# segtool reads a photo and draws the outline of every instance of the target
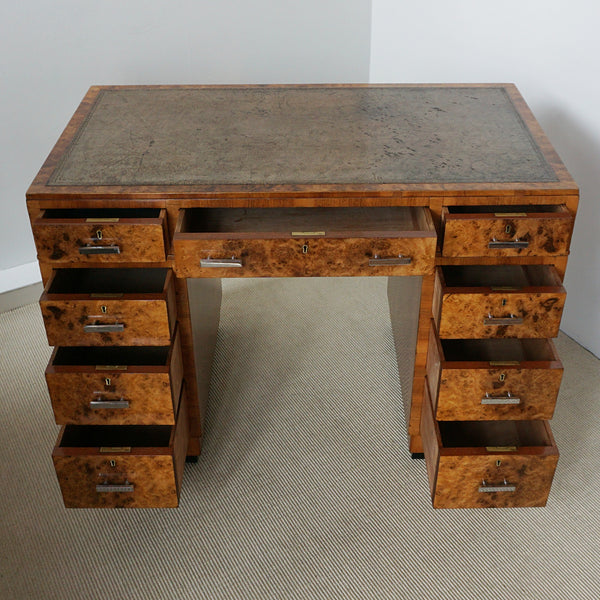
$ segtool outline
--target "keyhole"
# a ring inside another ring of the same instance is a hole
[[[110,460],[110,466],[112,467],[116,467],[116,461],[114,460]]]
[[[501,465],[501,460],[496,460],[496,467],[500,467]]]
[[[501,305],[504,306],[507,304],[507,301],[504,297],[501,301]]]
[[[111,385],[111,378],[108,378],[108,377],[104,379],[105,385],[106,387],[110,387]]]
[[[103,236],[103,234],[102,230],[97,230],[96,233],[96,237],[98,240],[102,240]]]
[[[500,382],[504,382],[506,377],[506,375],[507,374],[504,373],[500,374],[499,379]]]
[[[101,312],[104,314],[108,313],[107,312],[107,306],[103,305],[101,307]]]
[[[307,254],[308,252],[308,245],[306,244],[305,243],[302,247],[302,253]]]
[[[507,224],[505,228],[505,233],[507,234],[511,234],[512,230],[512,228],[510,224]]]

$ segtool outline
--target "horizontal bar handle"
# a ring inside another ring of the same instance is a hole
[[[94,332],[98,333],[109,332],[120,332],[124,330],[125,326],[123,323],[116,323],[112,324],[94,324],[84,325],[83,328],[85,332]]]
[[[506,248],[511,249],[528,248],[529,241],[525,240],[521,240],[517,239],[513,240],[500,241],[493,238],[488,244],[488,249],[502,249]]]
[[[118,400],[93,400],[89,402],[90,408],[97,409],[129,409],[129,401],[122,398]]]
[[[377,255],[374,255],[373,258],[369,259],[369,266],[375,267],[378,266],[386,266],[409,265],[412,263],[412,257],[410,257],[399,255],[395,257],[382,258]]]
[[[85,255],[115,254],[120,254],[120,250],[119,246],[115,245],[99,246],[101,245],[91,245],[87,246],[83,246],[79,247],[79,253]]]
[[[234,257],[228,258],[208,258],[200,260],[200,267],[225,268],[238,268],[243,266],[241,259],[237,259]]]
[[[521,398],[513,396],[508,391],[506,395],[491,395],[487,393],[485,395],[481,400],[481,404],[486,405],[517,405],[521,403]]]
[[[96,485],[96,492],[101,493],[134,493],[134,485],[127,483],[125,484],[118,485],[110,484],[100,484]]]
[[[523,324],[523,318],[511,314],[509,317],[494,317],[490,315],[486,318],[484,318],[483,323],[485,325],[501,326],[508,325],[519,325]]]
[[[482,484],[479,488],[479,493],[486,493],[507,492],[512,493],[516,491],[516,486],[507,482],[505,479],[502,485],[488,485],[483,479]]]

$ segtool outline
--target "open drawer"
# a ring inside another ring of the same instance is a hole
[[[437,237],[429,209],[424,207],[407,207],[331,208],[194,208],[181,210],[174,237],[175,269],[179,277],[229,277],[411,275],[423,275],[433,272]]]
[[[432,408],[426,384],[421,420],[421,433],[434,508],[467,508],[544,506],[547,501],[559,455],[548,421],[480,421],[438,422],[434,419]]]
[[[179,335],[176,330],[172,346],[137,346],[59,347],[55,348],[45,373],[47,383],[57,424],[138,425],[174,425],[183,378],[182,356]]]
[[[166,259],[166,213],[165,209],[141,208],[101,208],[97,209],[45,209],[31,222],[40,261],[67,262],[102,262],[111,263],[134,262],[160,262]]]
[[[55,269],[40,299],[40,303],[49,345],[79,346],[102,345],[108,346],[119,345],[170,345],[176,321],[176,305],[173,273],[169,269],[75,268],[73,269]]]
[[[574,221],[574,217],[564,205],[531,205],[517,206],[513,205],[479,206],[448,206],[443,208],[442,213],[443,238],[442,255],[448,257],[474,257],[547,256],[568,255]]]
[[[435,417],[438,421],[487,420],[507,419],[518,420],[552,419],[563,373],[563,368],[551,339],[439,339],[432,324],[430,331],[427,371]]]
[[[537,337],[552,338],[557,337],[566,296],[566,292],[555,268],[549,265],[476,265],[472,266],[443,266],[436,269],[433,303],[433,316],[440,338],[475,338],[508,337],[533,338]]]
[[[62,428],[53,452],[53,459],[65,506],[69,508],[125,508],[177,507],[189,435],[184,385],[176,426],[160,425],[149,426],[137,425],[67,425]]]

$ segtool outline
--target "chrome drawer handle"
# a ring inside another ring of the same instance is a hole
[[[113,324],[94,324],[84,325],[83,329],[86,332],[120,332],[124,330],[125,326],[123,323],[115,323]]]
[[[401,255],[397,257],[382,258],[377,255],[374,255],[373,258],[369,259],[369,266],[375,267],[378,266],[386,266],[409,265],[412,261],[412,257],[409,257]]]
[[[505,480],[502,485],[487,485],[486,481],[482,479],[482,485],[478,488],[479,493],[485,493],[508,492],[516,492],[516,486],[509,483]]]
[[[488,243],[488,249],[519,248],[528,248],[529,242],[530,241],[517,239],[513,240],[500,241],[494,238]]]
[[[499,396],[489,395],[487,392],[481,400],[481,404],[488,405],[517,405],[521,403],[521,398],[513,396],[508,391],[506,395],[497,395]]]
[[[122,398],[118,400],[93,400],[89,402],[90,408],[97,409],[129,409],[129,401]]]
[[[486,325],[502,326],[505,325],[519,325],[523,324],[523,318],[511,314],[509,317],[494,317],[488,313],[488,317],[483,319],[483,324]]]
[[[113,254],[120,254],[120,250],[119,246],[113,245],[104,246],[94,245],[87,246],[83,246],[79,247],[79,253],[85,255]]]
[[[225,268],[238,267],[238,268],[243,266],[241,259],[237,259],[234,257],[229,258],[231,259],[223,258],[219,259],[213,258],[200,259],[200,267]]]
[[[134,485],[128,483],[119,485],[109,484],[105,483],[96,485],[96,493],[134,493]]]

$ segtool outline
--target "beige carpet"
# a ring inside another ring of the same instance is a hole
[[[556,342],[566,370],[553,428],[562,455],[546,509],[435,511],[431,508],[424,462],[409,458],[383,279],[238,280],[224,283],[224,299],[204,451],[198,464],[187,464],[179,510],[64,510],[52,465],[51,450],[57,434],[42,374],[50,354],[36,304],[0,315],[0,440],[0,599],[202,599],[377,598],[510,600],[596,599],[600,598],[600,361],[563,335]]]

